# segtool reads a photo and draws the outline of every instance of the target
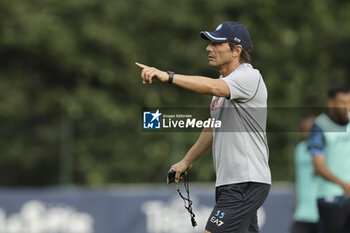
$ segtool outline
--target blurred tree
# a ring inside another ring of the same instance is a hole
[[[141,85],[139,69],[133,63],[137,61],[167,70],[188,74],[199,74],[211,77],[218,77],[217,71],[207,65],[205,48],[207,44],[197,36],[200,30],[214,30],[219,23],[230,20],[242,22],[249,30],[255,47],[252,53],[253,65],[262,72],[269,91],[269,107],[316,107],[325,105],[325,94],[329,85],[334,82],[348,83],[349,69],[347,55],[350,33],[350,2],[321,0],[281,2],[277,1],[173,0],[132,0],[104,1],[92,0],[60,1],[48,0],[42,1],[6,0],[0,2],[0,163],[0,185],[13,186],[72,184],[83,185],[104,185],[116,182],[162,182],[171,164],[181,158],[197,137],[199,133],[141,133],[141,108],[146,106],[189,107],[208,107],[211,96],[198,95],[182,89],[165,85]],[[291,180],[293,175],[292,151],[298,136],[294,133],[272,133],[268,134],[270,144],[270,160],[274,180]],[[193,167],[193,178],[200,181],[211,181],[215,177],[209,152]],[[280,130],[290,129],[290,122],[295,122],[298,114],[282,119],[276,114],[269,114],[269,127]]]

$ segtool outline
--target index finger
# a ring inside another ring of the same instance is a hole
[[[148,66],[145,65],[137,62],[135,62],[136,65],[143,69],[143,68],[147,68]]]

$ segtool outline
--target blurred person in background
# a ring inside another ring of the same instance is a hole
[[[310,131],[314,123],[315,116],[309,116],[303,118],[300,123],[301,136],[303,141],[299,142],[296,147],[294,155],[296,178],[295,185],[296,185],[295,208],[293,216],[294,221],[292,224],[290,233],[318,233],[318,218],[319,220],[317,205],[317,189],[313,163],[311,154],[308,149],[307,143],[307,139]]]
[[[180,179],[180,175],[192,167],[196,160],[212,147],[213,158],[216,175],[216,203],[209,218],[205,229],[205,233],[238,232],[259,232],[257,220],[257,210],[261,207],[268,195],[271,184],[271,176],[268,161],[268,148],[266,136],[266,122],[267,90],[260,72],[252,67],[248,50],[253,47],[247,28],[236,22],[224,22],[218,26],[214,32],[201,31],[200,35],[203,39],[208,40],[209,44],[206,49],[208,53],[209,65],[217,68],[221,74],[219,80],[200,76],[191,76],[162,71],[142,64],[136,63],[142,70],[141,76],[144,84],[156,81],[166,82],[203,94],[208,94],[213,96],[210,108],[211,117],[222,121],[222,125],[231,125],[231,129],[204,128],[198,139],[180,162],[173,165],[170,170],[174,170],[176,174],[175,179],[177,183]],[[249,110],[254,111],[262,110],[258,116],[249,113]],[[165,98],[172,98],[170,95]]]
[[[328,99],[327,104],[329,112],[321,114],[315,119],[315,123],[310,132],[308,142],[308,146],[311,154],[312,154],[315,171],[318,176],[317,185],[318,185],[317,192],[321,231],[323,233],[350,233],[350,126],[349,122],[350,100],[350,90],[344,85],[333,85],[328,92]]]

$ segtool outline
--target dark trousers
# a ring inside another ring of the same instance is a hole
[[[319,228],[317,223],[306,222],[296,221],[294,222],[293,222],[290,233],[319,233]]]
[[[259,231],[257,215],[257,211],[262,205],[267,197],[270,190],[270,185],[261,183],[249,182],[245,182],[247,183],[232,184],[220,186],[216,188],[216,204],[209,218],[206,226],[206,230],[212,233],[258,233]]]
[[[318,206],[320,218],[321,233],[350,233],[350,198],[345,196],[339,196],[332,198],[318,198]]]

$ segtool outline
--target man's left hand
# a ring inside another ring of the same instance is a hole
[[[346,182],[342,183],[341,187],[343,188],[345,195],[350,197],[350,183],[344,183]]]

